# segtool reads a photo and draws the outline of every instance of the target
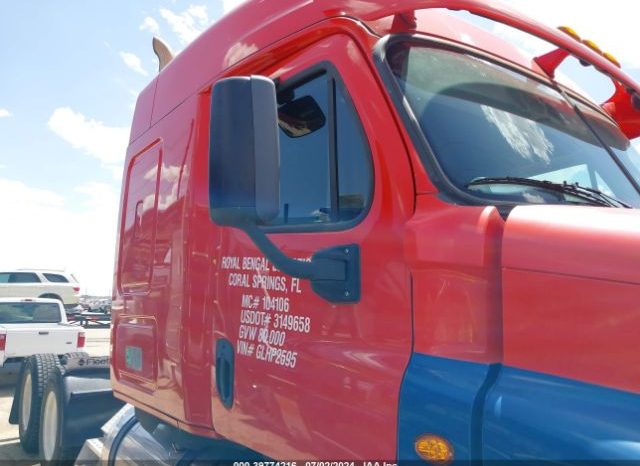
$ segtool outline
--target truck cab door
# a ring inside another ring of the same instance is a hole
[[[213,423],[217,433],[274,458],[396,458],[397,419],[400,384],[411,353],[412,333],[409,272],[403,260],[402,228],[413,210],[414,195],[411,169],[399,132],[375,78],[357,44],[346,35],[336,34],[260,73],[277,80],[280,135],[280,213],[263,231],[288,256],[306,261],[319,249],[352,244],[358,245],[361,259],[361,295],[358,303],[334,304],[313,293],[309,282],[286,275],[272,265],[242,230],[221,227],[214,281],[214,388],[212,396]]]

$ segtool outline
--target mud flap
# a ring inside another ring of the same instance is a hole
[[[81,447],[86,439],[102,436],[101,429],[102,425],[110,419],[125,403],[114,398],[110,383],[108,369],[95,369],[86,371],[61,374],[51,379],[51,383],[59,383],[61,388],[63,417],[62,434],[62,444],[63,448]]]
[[[20,399],[22,390],[22,386],[21,382],[23,378],[24,364],[21,364],[17,382],[14,394],[10,412],[9,419],[9,424],[14,425],[18,425],[18,408],[20,403]]]

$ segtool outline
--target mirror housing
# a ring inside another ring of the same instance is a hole
[[[280,160],[279,155],[279,117],[274,82],[267,78],[258,76],[224,78],[214,85],[212,93],[209,157],[209,195],[210,215],[213,222],[219,225],[239,228],[246,233],[265,256],[282,272],[295,277],[310,280],[313,291],[328,301],[335,303],[357,303],[360,299],[360,253],[358,245],[352,244],[319,250],[313,255],[310,262],[293,259],[284,254],[267,236],[259,226],[277,217],[279,209]],[[296,119],[298,106],[288,107],[291,112],[289,130],[300,136],[312,131],[316,126],[325,124],[324,116],[314,110]]]
[[[220,225],[240,227],[263,224],[277,216],[279,208],[279,171],[280,167],[276,94],[274,82],[262,76],[233,77],[220,80],[214,85],[212,93],[209,158],[209,188],[210,214],[213,221]]]

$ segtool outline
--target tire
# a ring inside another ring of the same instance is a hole
[[[62,371],[54,371],[50,376],[44,392],[40,414],[39,448],[40,456],[40,464],[44,466],[55,465],[73,464],[74,461],[80,449],[80,447],[64,448],[62,436],[64,431],[64,416],[65,408],[64,399],[63,376]]]
[[[40,422],[40,415],[42,400],[46,384],[51,374],[60,364],[56,355],[50,354],[38,354],[26,358],[23,364],[22,377],[20,381],[18,406],[18,423],[20,444],[27,453],[38,453]]]

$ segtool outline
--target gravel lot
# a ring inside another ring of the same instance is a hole
[[[19,460],[22,466],[39,464],[37,457],[29,455],[22,451],[19,443],[18,432],[18,427],[7,423],[13,397],[17,375],[0,375],[0,464],[4,461],[14,461]],[[109,349],[109,328],[89,328],[85,330],[86,332],[86,351],[93,356],[103,356],[108,355]]]

